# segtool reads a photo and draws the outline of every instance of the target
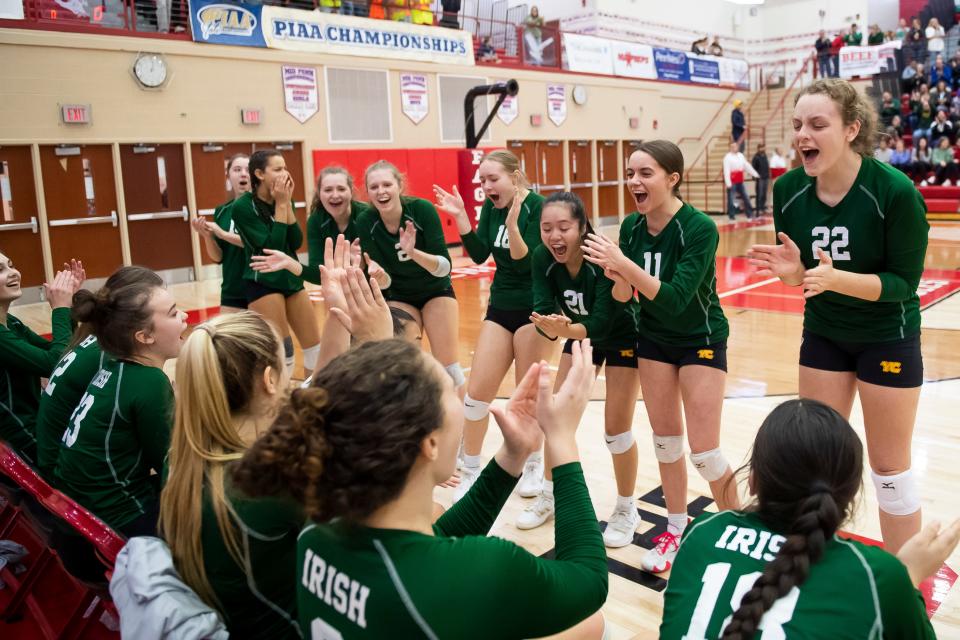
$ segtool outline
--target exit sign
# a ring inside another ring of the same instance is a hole
[[[262,109],[244,108],[241,111],[241,118],[242,124],[249,125],[259,125],[262,121]]]
[[[61,106],[61,118],[63,123],[70,124],[91,124],[91,105],[87,104],[66,104]]]

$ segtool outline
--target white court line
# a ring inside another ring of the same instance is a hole
[[[718,294],[718,297],[721,299],[770,284],[780,281],[778,277],[774,277],[769,279],[747,285]]]

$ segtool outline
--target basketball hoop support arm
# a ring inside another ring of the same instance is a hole
[[[473,149],[477,147],[480,140],[488,128],[493,118],[507,96],[517,96],[519,89],[518,83],[514,78],[507,81],[474,87],[467,92],[464,102],[464,108],[466,135],[466,149]],[[475,132],[475,115],[474,104],[476,98],[484,95],[495,95],[499,96],[495,105],[480,128],[478,132]]]

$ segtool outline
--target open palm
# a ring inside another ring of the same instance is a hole
[[[534,363],[528,370],[508,401],[505,408],[491,406],[490,410],[502,431],[505,445],[512,454],[523,457],[539,449],[543,442],[543,432],[539,426],[537,416],[538,394],[538,383],[542,363]]]
[[[759,276],[787,277],[804,271],[799,248],[786,233],[780,232],[777,237],[782,244],[774,245],[754,245],[748,253],[749,263],[756,268]]]

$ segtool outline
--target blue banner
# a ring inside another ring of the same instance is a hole
[[[716,84],[720,84],[720,70],[718,62],[714,60],[698,58],[693,56],[688,56],[690,80],[695,83]]]
[[[683,52],[669,49],[659,48],[653,49],[655,67],[658,79],[686,82],[690,82],[690,76],[687,61],[687,55]]]
[[[190,0],[190,12],[192,31],[194,41],[219,44],[261,47],[266,47],[261,26],[262,16],[262,4],[229,4],[212,0]]]

